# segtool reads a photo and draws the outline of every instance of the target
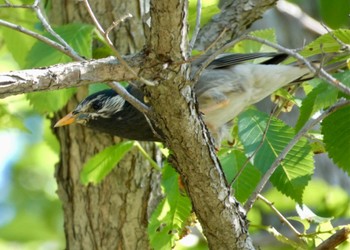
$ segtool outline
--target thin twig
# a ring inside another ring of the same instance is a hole
[[[12,4],[6,1],[6,4],[2,4],[1,3],[0,8],[17,8],[32,9],[33,7],[33,5],[29,5],[25,4],[22,5]]]
[[[33,5],[33,9],[35,12],[38,18],[41,22],[46,31],[49,33],[58,40],[59,43],[62,44],[71,56],[69,56],[73,59],[80,61],[85,61],[85,59],[78,54],[60,35],[53,30],[51,26],[47,20],[44,16],[40,6],[40,0],[36,0]]]
[[[204,54],[211,50],[214,46],[214,45],[218,43],[218,41],[222,38],[225,33],[226,33],[227,29],[225,26],[224,28],[217,38],[205,49]]]
[[[109,33],[115,28],[122,22],[123,22],[127,19],[132,17],[133,16],[129,13],[120,18],[120,20],[114,21],[111,26],[107,28],[106,32],[106,36],[109,37]]]
[[[0,25],[10,28],[30,36],[36,39],[41,41],[65,54],[75,60],[80,61],[85,61],[85,59],[78,55],[70,45],[53,30],[47,20],[44,16],[42,11],[40,7],[40,0],[36,0],[32,5],[16,5],[15,8],[28,8],[34,10],[39,20],[40,20],[47,32],[57,39],[60,43],[54,41],[46,37],[25,28],[19,25],[16,25],[6,21],[0,19]],[[117,92],[117,93],[141,112],[148,116],[151,116],[150,108],[131,95],[120,85],[115,83],[109,83],[109,86]],[[3,6],[9,7],[13,7],[15,5],[7,4]],[[97,23],[96,25],[98,29],[103,28]],[[123,60],[126,64],[128,63]]]
[[[51,47],[56,49],[66,55],[76,60],[81,61],[80,59],[82,59],[80,57],[76,57],[69,52],[65,47],[58,43],[44,36],[32,31],[27,29],[22,26],[11,23],[0,19],[0,25],[7,27],[25,34],[30,36],[50,46]]]
[[[341,108],[350,105],[350,100],[341,99],[337,103],[333,105],[324,112],[319,115],[314,119],[309,120],[297,134],[293,138],[279,155],[265,174],[260,181],[255,190],[245,204],[244,207],[248,212],[252,206],[270,178],[280,164],[289,152],[301,138],[303,136],[312,128],[329,115]]]
[[[104,30],[95,16],[88,1],[89,0],[83,0],[83,1],[88,12],[93,21],[99,32],[105,39],[107,43],[107,44],[117,58],[124,67],[131,72],[134,76],[138,78],[138,80],[149,86],[155,86],[155,83],[154,83],[139,76],[138,75],[126,62],[119,53],[116,49],[108,36],[108,35]]]
[[[274,205],[273,203],[268,200],[263,196],[260,194],[258,194],[258,198],[264,202],[275,212],[282,222],[286,224],[296,235],[298,237],[302,236],[302,234],[286,219],[278,210]]]
[[[289,49],[285,48],[284,47],[277,44],[272,43],[264,39],[258,37],[250,36],[252,35],[247,35],[241,38],[256,41],[269,46],[294,57],[295,58],[300,61],[307,66],[311,73],[315,74],[317,77],[324,80],[344,93],[348,95],[350,95],[350,88],[345,85],[337,79],[332,76],[326,72],[323,68],[318,68],[313,65],[309,61],[294,50]]]
[[[337,249],[335,248],[344,242],[349,239],[350,231],[350,227],[348,226],[339,230],[327,239],[320,244],[320,245],[316,247],[316,250],[322,250]]]
[[[342,46],[342,50],[350,50],[350,45],[347,44],[342,41],[337,37],[335,35],[333,31],[323,23],[320,24],[325,28],[335,41],[336,41]]]
[[[15,5],[8,3],[4,5],[0,5],[0,8],[22,8],[31,9],[34,11],[46,30],[57,39],[59,43],[56,42],[44,36],[29,30],[19,25],[13,24],[4,20],[0,20],[0,25],[13,29],[28,35],[36,39],[41,41],[65,54],[75,60],[80,61],[84,61],[84,59],[74,51],[74,49],[69,46],[51,27],[46,19],[43,14],[40,7],[40,0],[36,0],[32,5]]]
[[[201,0],[197,0],[196,12],[196,22],[192,37],[190,42],[189,47],[190,53],[191,53],[197,39],[198,34],[200,30],[201,12],[202,8],[202,4]]]

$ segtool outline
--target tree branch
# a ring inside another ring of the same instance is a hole
[[[75,87],[89,84],[97,82],[120,81],[128,81],[135,80],[135,75],[130,72],[125,70],[124,66],[119,63],[114,57],[109,57],[107,58],[82,62],[74,62],[65,64],[61,64],[43,68],[17,71],[0,73],[0,98],[12,95],[37,91],[54,90],[71,87]],[[129,57],[126,60],[133,68],[135,72],[139,71],[142,64],[142,58],[137,55],[133,57]]]
[[[213,17],[211,21],[204,26],[200,31],[195,46],[195,50],[205,50],[209,45],[214,43],[218,37],[222,36],[221,37],[220,41],[215,42],[216,46],[211,49],[215,50],[219,48],[224,44],[233,39],[238,37],[244,33],[251,23],[261,18],[263,13],[268,9],[272,7],[278,0],[232,0],[230,1],[225,1],[225,3],[222,7],[220,13]],[[224,36],[222,34],[224,30]]]
[[[317,245],[316,250],[327,250],[334,249],[345,241],[349,239],[350,231],[350,227],[348,226],[338,230],[338,231],[323,242],[318,246]]]

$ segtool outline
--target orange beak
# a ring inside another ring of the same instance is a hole
[[[71,124],[76,121],[76,115],[73,115],[71,111],[70,113],[65,116],[58,121],[57,122],[54,126],[55,127],[59,127]]]

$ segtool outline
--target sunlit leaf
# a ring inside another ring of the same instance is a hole
[[[261,43],[254,41],[249,40],[245,40],[236,44],[233,49],[232,52],[242,53],[261,52],[271,52],[275,51],[274,49]],[[276,38],[275,30],[273,29],[266,29],[262,30],[258,30],[250,33],[248,34],[255,37],[258,37],[264,39],[273,43],[277,43]],[[259,58],[258,60],[257,58],[255,62],[259,62]]]
[[[340,30],[335,30],[330,33],[328,33],[319,37],[306,46],[305,47],[300,53],[302,55],[306,57],[321,54],[335,52],[339,52],[342,46],[334,37],[335,37],[341,41],[346,44],[350,44],[350,30],[346,29],[338,29]]]
[[[303,226],[303,232],[306,233],[306,232],[310,227],[310,221],[306,220],[308,219],[303,219],[297,216],[290,216],[292,217],[287,217],[288,220],[291,220],[296,221],[302,224]]]
[[[328,107],[336,102],[338,94],[338,90],[328,84],[321,83],[309,93],[302,102],[300,109],[300,115],[296,124],[295,128],[298,132],[305,124],[316,112]],[[314,81],[322,82],[318,79]]]
[[[151,247],[154,249],[164,250],[171,249],[175,246],[177,240],[179,240],[186,230],[185,227],[188,223],[192,209],[191,202],[187,195],[183,192],[180,191],[178,183],[179,179],[179,176],[173,168],[168,163],[164,165],[162,185],[166,196],[160,203],[152,215],[148,226],[148,230]]]
[[[69,89],[64,89],[52,91],[49,91],[35,92],[27,94],[27,98],[32,106],[37,112],[45,114],[45,113],[58,111],[59,110],[65,106],[69,99],[73,96],[77,89],[73,88],[67,88]]]
[[[19,117],[13,114],[8,111],[5,105],[0,104],[0,129],[4,129],[15,128],[19,129],[23,131],[28,131],[24,124],[22,119]]]
[[[234,189],[235,197],[242,203],[246,201],[246,200],[254,190],[260,179],[261,175],[259,171],[248,161],[245,155],[241,152],[237,150],[232,150],[220,156],[220,161],[228,183],[231,183],[234,177],[235,177],[242,167],[244,167],[243,171],[235,181],[232,186]]]
[[[338,166],[349,174],[350,174],[350,163],[349,159],[350,153],[350,130],[349,121],[350,111],[350,107],[345,107],[333,113],[323,120],[322,125],[322,133],[324,136],[324,141],[328,154]]]
[[[106,148],[88,160],[89,161],[85,164],[80,176],[82,183],[86,185],[90,182],[94,183],[98,183],[105,178],[119,162],[124,157],[126,153],[130,151],[134,145],[134,141],[124,141],[114,145]]]
[[[54,29],[78,54],[87,58],[91,58],[92,52],[92,35],[94,28],[93,26],[85,24],[69,24],[58,27]],[[66,55],[54,48],[50,46],[39,41],[37,41],[29,53],[27,59],[27,68],[48,66],[59,63],[63,63],[72,61],[72,59]],[[54,40],[50,34],[44,33],[44,35]]]
[[[220,12],[220,10],[218,6],[218,0],[212,0],[208,1],[202,1],[201,27],[210,21],[212,17],[216,14]],[[196,24],[196,20],[197,14],[196,10],[197,6],[197,0],[190,0],[189,3],[189,14],[188,21],[191,28],[191,32],[193,30]]]
[[[295,135],[294,130],[276,118],[272,118],[267,131],[265,132],[269,116],[261,112],[251,109],[239,115],[239,135],[246,152],[248,156],[252,155],[257,150],[258,150],[253,159],[253,164],[264,174],[271,166],[273,162]],[[293,147],[271,177],[270,180],[275,187],[284,194],[301,203],[302,199],[302,194],[310,179],[314,168],[312,155],[310,146],[308,144],[307,140],[303,138]]]
[[[1,39],[3,39],[5,45],[12,56],[21,68],[24,68],[26,65],[26,57],[28,53],[31,49],[33,45],[36,41],[36,39],[20,32],[10,29],[1,26],[0,33]],[[1,19],[17,24],[23,27],[38,33],[42,33],[40,29],[37,29],[39,21],[36,17],[34,12],[26,9],[16,8],[8,9],[10,8],[1,8],[0,13]],[[5,1],[1,1],[2,3]]]

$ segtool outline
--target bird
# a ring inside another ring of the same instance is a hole
[[[289,56],[285,53],[273,52],[265,53],[249,53],[245,54],[229,53],[220,55],[205,68],[194,86],[194,91],[197,98],[199,111],[203,114],[203,119],[213,138],[216,146],[220,145],[221,141],[230,137],[229,127],[235,117],[249,106],[258,102],[280,88],[289,84],[314,77],[307,67],[299,63],[285,65],[280,63],[286,60]],[[57,122],[53,127],[60,127],[76,122],[96,130],[127,139],[142,141],[164,141],[162,131],[142,113],[110,88],[95,93],[87,97],[71,112]],[[133,85],[129,85],[126,89],[129,93],[140,101],[144,103],[144,96],[141,90]],[[201,66],[207,57],[203,56],[191,61],[191,78],[195,73]],[[256,58],[261,63],[253,63]]]

